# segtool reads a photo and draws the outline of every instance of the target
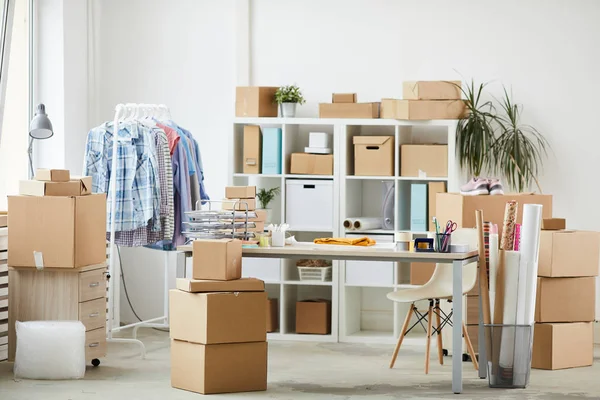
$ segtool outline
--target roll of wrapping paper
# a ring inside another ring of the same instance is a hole
[[[498,234],[493,232],[492,228],[489,237],[489,277],[490,299],[490,308],[492,316],[492,320],[494,320],[496,289],[496,282],[498,274],[499,257],[498,238]]]
[[[506,205],[504,219],[503,224],[503,228],[500,245],[500,249],[512,251],[514,247],[514,233],[518,210],[518,202],[514,201],[509,201]]]
[[[518,251],[520,250],[521,232],[521,224],[516,224],[515,226],[514,245],[513,243],[514,249],[514,251]]]
[[[490,232],[492,224],[489,222],[485,221],[483,225],[484,233],[485,256],[486,273],[488,278],[488,286],[490,281],[490,276],[489,272],[490,268],[490,240],[489,242],[490,236]]]
[[[344,229],[345,228],[349,230],[354,230],[354,221],[357,219],[355,218],[346,218],[343,222]]]
[[[354,220],[353,225],[355,230],[361,230],[378,229],[382,228],[382,218],[366,217],[359,217]]]

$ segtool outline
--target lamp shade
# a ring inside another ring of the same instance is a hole
[[[46,113],[44,104],[39,104],[36,111],[35,115],[30,123],[29,134],[31,138],[38,139],[45,139],[49,138],[53,136],[53,129],[52,124]]]

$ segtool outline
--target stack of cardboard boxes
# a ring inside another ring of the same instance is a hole
[[[381,106],[381,118],[387,118],[411,120],[458,119],[464,117],[466,110],[465,104],[461,97],[461,81],[411,81],[409,82],[403,82],[403,99],[382,99]]]
[[[251,278],[241,279],[242,244],[239,240],[224,239],[220,240],[198,240],[193,242],[193,280],[177,279],[177,289],[170,291],[171,382],[173,387],[203,394],[243,392],[266,390],[267,382],[267,372],[266,313],[267,295],[264,289],[264,282]]]
[[[379,118],[380,108],[380,103],[357,103],[357,97],[356,93],[334,93],[332,96],[332,103],[323,103],[319,104],[319,118],[364,118],[366,119]]]
[[[595,278],[598,274],[600,247],[600,234],[593,232],[558,230],[542,230],[541,234],[536,304],[532,367],[552,370],[593,365],[593,322],[595,318]],[[565,229],[564,220],[544,220],[543,227]]]

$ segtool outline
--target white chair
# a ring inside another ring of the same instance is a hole
[[[452,314],[446,315],[440,308],[440,299],[446,299],[451,302],[453,289],[453,277],[452,264],[437,264],[434,272],[429,281],[423,286],[395,291],[387,294],[388,299],[397,302],[411,304],[400,333],[398,341],[391,359],[390,368],[394,366],[397,356],[411,320],[413,313],[417,316],[418,320],[413,327],[424,319],[427,319],[427,333],[425,371],[428,375],[429,366],[431,337],[433,333],[437,334],[437,342],[439,363],[443,365],[442,329],[450,320]],[[458,229],[452,235],[452,243],[468,244],[470,250],[477,250],[477,234],[475,229]],[[463,295],[471,291],[477,280],[477,263],[475,262],[463,267]],[[478,365],[465,324],[461,320],[463,333],[468,351],[476,370],[478,370]],[[430,300],[427,314],[421,314],[415,305],[416,301]],[[461,349],[454,349],[454,356],[460,356]],[[435,313],[436,327],[432,329],[433,317]],[[445,317],[442,322],[442,315]]]

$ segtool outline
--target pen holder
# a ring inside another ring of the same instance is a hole
[[[450,253],[451,241],[451,234],[436,234],[436,251],[442,253]]]
[[[274,247],[284,247],[285,245],[285,231],[272,231],[271,236],[271,246]]]

